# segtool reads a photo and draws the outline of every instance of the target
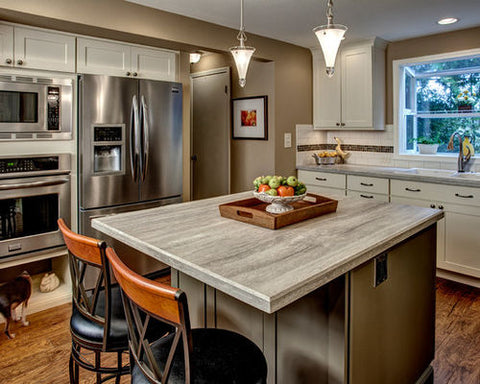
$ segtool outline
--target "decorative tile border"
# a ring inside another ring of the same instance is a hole
[[[341,146],[343,150],[348,151],[364,152],[387,153],[394,153],[394,146],[385,146],[365,145],[343,144]],[[299,152],[321,150],[334,150],[337,144],[311,144],[309,145],[297,145],[297,151]]]

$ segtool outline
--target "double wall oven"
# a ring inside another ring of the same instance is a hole
[[[70,176],[70,154],[65,154],[44,156],[0,157],[0,262],[17,258],[25,257],[32,252],[58,247],[64,245],[63,239],[57,225],[57,218],[62,217],[70,224],[71,205]]]

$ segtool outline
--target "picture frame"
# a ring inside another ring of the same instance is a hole
[[[268,140],[268,100],[267,96],[256,96],[254,97],[248,97],[232,99],[232,139],[257,140]]]

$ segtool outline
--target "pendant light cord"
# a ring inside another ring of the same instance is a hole
[[[244,21],[244,0],[241,0],[241,4],[240,21],[240,28],[237,38],[240,42],[240,47],[244,47],[244,43],[247,39],[245,32]]]
[[[333,24],[333,1],[331,0],[327,0],[327,8],[326,12],[327,20],[328,20],[327,25],[330,26]],[[243,3],[243,0],[242,1]]]

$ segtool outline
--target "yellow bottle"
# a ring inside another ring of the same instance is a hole
[[[463,143],[462,147],[463,149],[463,154],[464,156],[468,156],[470,152],[470,156],[473,157],[474,155],[474,148],[471,142],[469,137],[465,137]]]

